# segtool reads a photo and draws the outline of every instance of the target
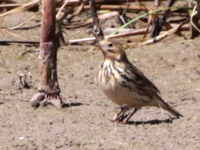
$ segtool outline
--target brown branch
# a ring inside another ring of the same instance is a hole
[[[146,32],[147,28],[142,28],[144,29],[133,30],[128,32],[117,34],[114,35],[109,38],[115,38],[127,36],[134,35],[144,34]],[[68,43],[73,45],[76,44],[80,44],[86,42],[94,41],[96,39],[94,38],[87,38],[83,39],[79,39],[73,40],[69,40]]]
[[[37,4],[41,1],[39,0],[34,0],[30,2],[22,5],[21,6],[11,10],[4,13],[0,14],[0,17],[4,17],[11,14],[23,11],[27,10],[37,5],[39,5]]]
[[[180,24],[176,26],[169,30],[164,32],[163,34],[157,36],[153,39],[150,39],[144,42],[140,43],[137,44],[140,46],[142,46],[150,44],[155,42],[156,41],[157,42],[162,40],[168,36],[173,34],[177,32],[181,27],[183,24]]]
[[[22,6],[24,4],[19,4],[15,3],[17,4],[0,4],[0,8],[6,9],[7,8],[13,8]]]
[[[159,19],[158,12],[155,14],[151,16],[153,16],[152,23],[152,29],[150,37],[153,38],[157,36],[159,32],[158,29],[159,23]],[[160,4],[159,0],[155,0],[154,9],[155,10],[157,10]]]
[[[93,21],[93,34],[98,42],[99,41],[100,41],[104,39],[104,35],[100,25],[100,21],[98,17],[96,8],[94,0],[91,0],[90,3],[91,10]]]
[[[167,17],[170,11],[170,9],[165,10],[163,11],[163,15],[161,17],[157,18],[155,18],[155,26],[152,31],[151,37],[155,37],[158,36],[161,30],[163,25],[165,24],[166,20]],[[166,7],[172,7],[176,0],[168,0],[168,3]]]
[[[116,38],[128,36],[135,35],[140,35],[146,33],[147,29],[148,28],[142,28],[144,29],[139,29],[135,30],[131,29],[128,29],[128,32],[127,32],[116,34],[110,37],[111,38]],[[86,42],[90,42],[95,40],[96,39],[92,37],[92,38],[77,39],[73,40],[69,40],[68,43],[73,45],[80,44]],[[180,31],[188,31],[189,29],[189,24],[186,24],[181,26],[178,28]],[[174,28],[177,27],[177,24],[172,24],[170,25]]]
[[[95,0],[96,5],[97,4],[101,3],[106,4],[104,3],[111,4],[116,4],[117,3],[118,4],[123,3],[127,3],[127,0]],[[87,4],[91,1],[89,0],[69,0],[69,5],[74,5],[78,3],[79,3],[79,4],[83,2]],[[140,2],[143,2],[152,1],[154,0],[140,0]],[[128,0],[128,2],[138,2],[138,0]],[[161,0],[163,1],[165,0]]]
[[[153,6],[149,6],[143,7],[136,5],[132,5],[134,4],[130,5],[127,9],[127,4],[125,5],[107,5],[101,4],[103,5],[97,5],[96,8],[102,10],[130,10],[134,11],[132,10],[136,11],[149,10],[153,10],[154,7]],[[85,9],[90,9],[90,6],[88,5],[86,5],[82,8]],[[159,9],[164,9],[164,7],[159,7]]]
[[[197,2],[197,7],[193,4],[190,2],[188,2],[189,7],[194,7],[192,8],[194,9],[189,11],[190,17],[190,34],[191,32],[190,38],[193,39],[199,36],[200,35],[198,29],[199,31],[199,26],[198,21],[199,23],[199,17],[197,9],[198,9],[198,4]]]
[[[74,28],[82,27],[86,25],[91,24],[93,20],[91,19],[93,18],[90,18],[80,23],[72,24],[65,26],[67,29]],[[109,12],[111,13],[107,13],[99,16],[99,19],[102,20],[110,18],[118,15],[118,12]]]
[[[1,0],[0,2],[3,3],[17,3],[15,1],[11,0]]]
[[[126,4],[127,2],[127,0],[95,0],[95,3],[98,4]],[[1,3],[0,8],[14,8],[23,6],[27,3],[10,3],[8,4],[2,4]],[[67,5],[70,6],[75,5],[79,5],[83,3],[88,4],[89,4],[90,0],[69,0]],[[63,5],[63,1],[59,1],[61,2],[56,2],[58,6],[58,7],[62,5]],[[154,1],[152,0],[140,0],[140,2],[143,1],[141,2]],[[129,0],[129,2],[137,2],[137,0]],[[87,9],[89,9],[88,7]],[[38,4],[37,5],[38,7]]]
[[[197,0],[197,8],[198,20],[198,24],[200,28],[200,0]]]
[[[0,41],[0,45],[4,45],[17,44],[24,44],[33,45],[37,45],[35,46],[39,45],[39,42],[33,41]]]

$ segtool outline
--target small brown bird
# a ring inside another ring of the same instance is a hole
[[[103,91],[107,97],[120,106],[121,110],[112,120],[113,121],[124,123],[128,123],[129,119],[133,116],[134,113],[142,107],[147,106],[151,106],[160,107],[166,110],[176,117],[178,118],[182,115],[167,104],[159,95],[160,93],[156,86],[138,69],[132,64],[128,61],[126,54],[122,45],[116,42],[108,40],[99,41],[99,45],[104,56],[104,61],[99,69],[98,76],[98,81]],[[135,109],[131,112],[127,111],[131,108]]]

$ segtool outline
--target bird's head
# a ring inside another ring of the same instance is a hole
[[[106,60],[107,59],[116,60],[120,60],[124,58],[122,57],[126,57],[126,56],[123,46],[121,44],[114,41],[107,40],[103,40],[99,42],[99,46]]]

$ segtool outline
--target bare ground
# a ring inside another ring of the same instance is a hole
[[[160,90],[163,98],[177,110],[185,116],[179,119],[171,119],[162,109],[152,108],[144,108],[137,112],[128,125],[124,125],[113,123],[109,121],[118,110],[116,105],[106,98],[99,88],[96,82],[98,67],[104,59],[100,51],[87,52],[93,47],[88,45],[80,46],[64,46],[59,49],[58,54],[58,74],[62,95],[69,104],[70,102],[70,107],[60,110],[50,107],[41,107],[35,110],[30,106],[29,99],[36,93],[39,82],[38,63],[38,54],[34,51],[38,48],[19,45],[0,46],[0,126],[1,130],[0,143],[0,149],[5,150],[30,150],[34,149],[42,150],[48,149],[73,150],[77,149],[86,150],[117,150],[122,149],[131,150],[135,149],[150,150],[156,149],[165,150],[200,150],[200,103],[199,99],[200,95],[200,43],[198,38],[194,40],[186,40],[182,37],[174,37],[163,42],[147,46],[127,49],[127,53],[129,60],[137,66],[148,77],[153,81]],[[1,18],[2,26],[12,27],[25,20],[24,16],[31,17],[35,13],[28,12]],[[22,31],[11,31],[29,40],[39,40],[39,33],[40,29]],[[85,32],[86,28],[69,31],[67,38],[78,38],[88,36]],[[30,89],[26,89],[21,86],[19,79],[19,74],[26,74],[28,83],[31,85]],[[18,38],[0,33],[0,40],[20,39]],[[115,39],[124,43],[128,39],[134,42],[136,38],[130,38]],[[30,73],[33,79],[28,78]]]

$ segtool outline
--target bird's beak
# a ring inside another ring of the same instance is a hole
[[[100,45],[98,41],[97,43],[96,43],[93,45],[100,48]]]
[[[88,51],[94,50],[98,50],[98,52],[101,48],[100,49],[100,44],[99,43],[95,41],[95,43],[94,41],[91,45],[94,47],[90,50]]]
[[[99,42],[97,42],[92,45],[96,47],[95,49],[100,50],[101,50],[101,46],[100,46]]]

